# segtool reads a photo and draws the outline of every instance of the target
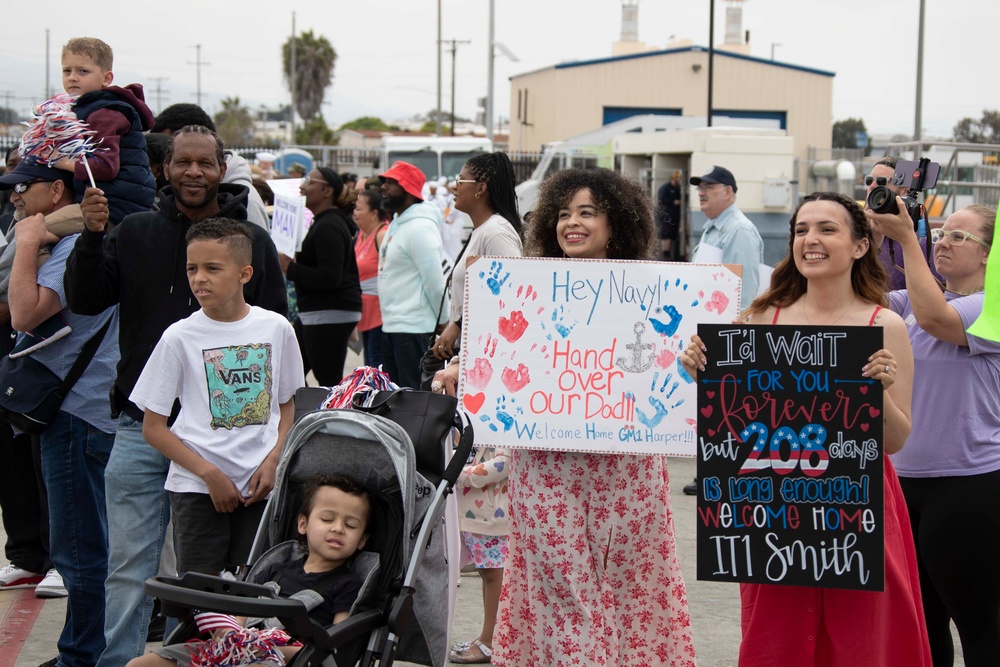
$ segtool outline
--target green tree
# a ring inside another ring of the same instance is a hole
[[[983,110],[982,118],[978,119],[967,117],[960,120],[953,129],[954,140],[962,142],[996,144],[1000,144],[1000,110]]]
[[[295,143],[303,145],[336,145],[337,141],[334,132],[330,129],[321,115],[315,115],[300,127],[296,127],[295,138]]]
[[[296,63],[294,76],[295,102],[296,111],[304,120],[311,120],[319,111],[326,91],[332,84],[334,69],[337,57],[336,52],[327,38],[321,35],[316,35],[310,30],[295,37],[296,53]],[[291,57],[292,38],[290,37],[282,46],[283,71],[285,80],[291,91],[293,79]]]
[[[434,120],[426,120],[418,131],[424,133],[432,133],[432,134],[436,132],[436,124]],[[448,134],[450,131],[450,126],[442,122],[441,129],[442,134]]]
[[[255,127],[252,113],[249,108],[241,105],[239,96],[225,98],[221,101],[222,109],[215,114],[214,119],[218,134],[226,146],[235,146],[246,145],[253,140]]]
[[[838,148],[855,149],[859,148],[858,143],[858,133],[868,134],[863,119],[849,118],[834,123],[832,131],[832,148]],[[865,155],[869,155],[870,146],[865,145]]]
[[[399,127],[395,125],[390,125],[386,123],[380,118],[369,116],[363,116],[343,124],[339,129],[343,130],[347,129],[359,131],[365,130],[378,131],[399,131]]]
[[[17,124],[25,119],[19,114],[9,107],[0,107],[0,124]]]

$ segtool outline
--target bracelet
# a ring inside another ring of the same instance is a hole
[[[454,355],[450,360],[449,359],[448,366],[454,365],[460,363],[460,359],[458,355]]]

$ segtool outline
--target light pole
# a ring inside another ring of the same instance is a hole
[[[714,0],[709,0],[710,6],[710,29],[709,40],[708,63],[708,85],[707,108],[707,126],[712,127],[713,100],[714,60]]]
[[[775,59],[775,51],[776,47],[783,46],[783,43],[773,42],[771,44],[771,60],[774,61]]]
[[[486,105],[486,120],[487,138],[492,142],[494,135],[493,127],[494,85],[494,61],[497,49],[512,62],[519,62],[519,58],[504,45],[494,40],[494,0],[489,1],[488,58],[488,87]]]
[[[437,58],[437,79],[436,100],[435,125],[435,136],[441,136],[442,95],[442,1],[438,0],[437,5],[437,38],[436,42]]]
[[[914,141],[920,141],[922,137],[922,89],[923,67],[924,37],[925,15],[925,0],[920,0],[918,34],[917,73],[916,90],[915,113]]]

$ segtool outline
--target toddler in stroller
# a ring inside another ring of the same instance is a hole
[[[472,426],[464,423],[460,445],[436,484],[420,473],[417,454],[406,430],[389,419],[355,410],[308,408],[320,404],[306,397],[307,387],[296,394],[297,419],[289,431],[276,473],[275,491],[269,499],[250,554],[251,569],[245,582],[189,572],[180,577],[157,577],[146,581],[146,592],[161,600],[164,615],[181,617],[183,626],[164,643],[185,641],[184,626],[193,626],[193,610],[221,612],[253,617],[278,619],[290,636],[305,646],[287,661],[290,667],[344,667],[355,664],[389,666],[396,659],[442,667],[447,657],[447,589],[449,584],[441,512],[472,446]],[[286,563],[294,559],[287,540],[298,535],[298,518],[304,485],[314,474],[345,474],[371,492],[377,520],[370,524],[365,548],[355,556],[355,571],[364,581],[347,619],[328,628],[310,617],[302,600],[279,598],[272,589],[252,583],[268,562]],[[241,660],[231,660],[221,664],[248,664]]]
[[[284,596],[311,599],[316,603],[309,611],[309,616],[325,627],[347,619],[363,583],[354,566],[354,556],[367,542],[374,509],[372,493],[351,478],[341,475],[316,475],[306,482],[296,527],[305,552],[283,563],[270,558],[263,567],[256,567],[247,579],[253,583],[274,582]],[[211,632],[211,638],[164,646],[130,662],[128,667],[164,667],[175,664],[185,667],[192,664],[210,665],[241,654],[256,664],[281,665],[302,648],[293,644],[286,633],[272,629],[260,630],[243,627],[247,619],[209,612],[194,615],[199,630]],[[302,595],[302,591],[309,591],[312,595]]]

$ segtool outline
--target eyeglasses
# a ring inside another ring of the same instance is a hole
[[[699,184],[696,188],[698,192],[706,192],[722,184],[718,183],[708,184]]]
[[[312,179],[308,174],[301,178],[301,186],[308,186],[315,179]]]
[[[864,182],[866,186],[870,186],[874,183],[880,186],[885,186],[888,181],[887,177],[875,177],[870,175],[865,177]]]
[[[468,183],[478,183],[479,181],[472,179],[460,179],[460,178],[455,180],[456,186],[457,184]]]
[[[947,237],[949,244],[953,246],[960,246],[964,244],[966,239],[970,239],[988,249],[990,248],[989,244],[971,233],[961,230],[946,230],[939,228],[931,230],[930,234],[932,243],[937,244]]]
[[[21,195],[25,193],[29,189],[31,185],[41,182],[49,182],[42,179],[34,179],[26,182],[20,183],[14,185],[13,190],[16,194]]]

